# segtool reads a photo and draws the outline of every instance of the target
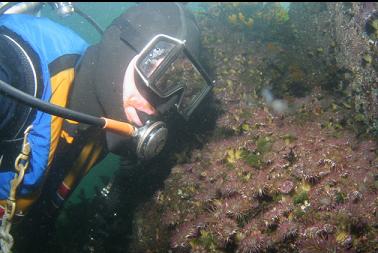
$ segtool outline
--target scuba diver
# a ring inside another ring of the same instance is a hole
[[[89,171],[110,152],[125,157],[131,161],[148,160],[157,155],[164,147],[168,133],[166,121],[173,114],[179,114],[187,121],[208,94],[214,84],[199,61],[200,43],[200,32],[193,15],[181,3],[140,3],[129,8],[111,23],[103,33],[99,43],[90,46],[72,30],[46,18],[30,15],[30,9],[24,8],[11,12],[18,5],[0,5],[0,213],[1,224],[0,233],[1,251],[10,252],[14,242],[10,232],[12,223],[34,209],[38,201],[38,213],[43,206],[45,216],[56,217],[59,209],[72,191]],[[79,10],[70,3],[49,3],[61,13]],[[39,13],[42,3],[30,3],[33,14]],[[92,19],[87,17],[97,30],[102,32]]]

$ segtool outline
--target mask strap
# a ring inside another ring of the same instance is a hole
[[[128,45],[131,49],[137,53],[138,53],[142,50],[144,45],[145,45],[146,40],[138,30],[127,20],[122,19],[118,19],[113,22],[113,25],[117,25],[120,29],[121,30],[120,39]]]
[[[184,12],[181,5],[177,3],[175,3],[179,10],[180,15],[181,29],[179,36],[180,39],[184,39],[187,38],[187,28],[185,16]]]
[[[128,45],[131,49],[137,53],[141,52],[141,51],[145,45],[146,41],[148,41],[142,34],[142,33],[135,28],[128,20],[124,19],[117,19],[111,24],[113,25],[117,25],[120,29],[121,30],[120,39]],[[187,27],[184,10],[183,9],[181,5],[177,3],[175,3],[175,4],[179,10],[181,28],[178,35],[178,38],[183,39],[187,38]]]

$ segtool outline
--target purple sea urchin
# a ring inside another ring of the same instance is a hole
[[[212,211],[216,217],[220,218],[221,217],[227,217],[231,219],[233,219],[239,223],[244,223],[245,221],[255,210],[258,205],[257,203],[257,206],[252,201],[245,197],[237,196],[238,197],[229,198],[222,200],[217,200],[214,202],[214,206],[212,210]]]
[[[267,184],[266,184],[262,186],[258,188],[257,188],[254,194],[254,198],[255,198],[260,201],[268,201],[272,200],[273,196],[273,187],[271,185]]]
[[[263,252],[266,248],[266,236],[260,233],[262,232],[259,231],[253,231],[245,237],[240,243],[237,248],[236,253],[259,253]]]
[[[293,241],[298,237],[299,233],[298,225],[290,221],[286,220],[286,221],[280,223],[278,227],[276,232],[278,239],[278,241],[284,243],[288,243]]]
[[[170,211],[165,212],[162,218],[162,222],[163,224],[168,226],[169,227],[175,227],[180,221],[181,217],[179,212],[172,210],[168,210]]]
[[[349,195],[348,193],[348,198],[354,203],[356,203],[362,199],[362,194],[358,191],[355,191],[351,192]]]
[[[278,209],[275,207],[263,215],[263,221],[265,225],[267,231],[271,231],[275,230],[278,226],[282,215],[282,210],[278,208]]]
[[[237,195],[241,195],[240,194],[238,187],[239,189],[239,186],[231,183],[225,183],[217,189],[217,193],[218,197],[223,198],[228,198],[233,197]]]
[[[293,182],[289,180],[284,181],[278,188],[279,190],[282,194],[288,194],[292,192],[294,188],[295,187]]]
[[[338,252],[341,250],[338,246],[335,237],[331,236],[326,239],[312,238],[306,239],[300,242],[299,245],[301,250],[299,251],[302,253],[331,253]]]
[[[218,243],[222,248],[226,248],[230,244],[234,243],[235,236],[238,231],[238,227],[237,223],[233,220],[226,217],[224,217],[223,219],[222,217],[222,222],[217,221],[210,224],[209,225],[209,230],[214,236]]]
[[[171,248],[176,250],[183,251],[188,250],[190,247],[190,240],[199,236],[199,227],[192,223],[185,223],[181,225],[174,231],[173,236],[171,239]]]

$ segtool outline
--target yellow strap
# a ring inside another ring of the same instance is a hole
[[[66,132],[67,131],[62,130],[61,133],[61,138],[63,138],[67,143],[72,144],[74,139],[74,137],[73,137]]]
[[[52,96],[49,102],[66,108],[69,92],[74,78],[74,68],[70,68],[60,72],[55,75],[50,79],[51,83]],[[58,144],[61,133],[63,122],[63,118],[58,117],[56,116],[52,116],[51,121],[51,138],[48,165],[49,168],[54,157],[55,151]]]
[[[64,120],[71,124],[75,124],[76,125],[80,123],[78,122],[73,120],[67,119]]]
[[[94,166],[102,152],[103,148],[102,145],[95,140],[91,140],[82,150],[78,158],[75,162],[72,168],[68,173],[64,180],[65,185],[70,189],[73,189],[79,180],[86,175],[93,166]]]

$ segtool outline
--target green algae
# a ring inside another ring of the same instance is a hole
[[[257,148],[256,149],[259,153],[263,154],[270,151],[272,147],[273,143],[272,138],[268,136],[263,136],[265,137],[259,137],[256,143]]]
[[[298,193],[299,194],[294,195],[293,200],[293,202],[295,205],[302,204],[307,200],[308,200],[308,196],[307,191],[302,191]]]
[[[252,152],[244,151],[242,157],[246,163],[250,166],[254,168],[259,169],[261,168],[263,164],[262,155],[260,154],[256,154]]]

